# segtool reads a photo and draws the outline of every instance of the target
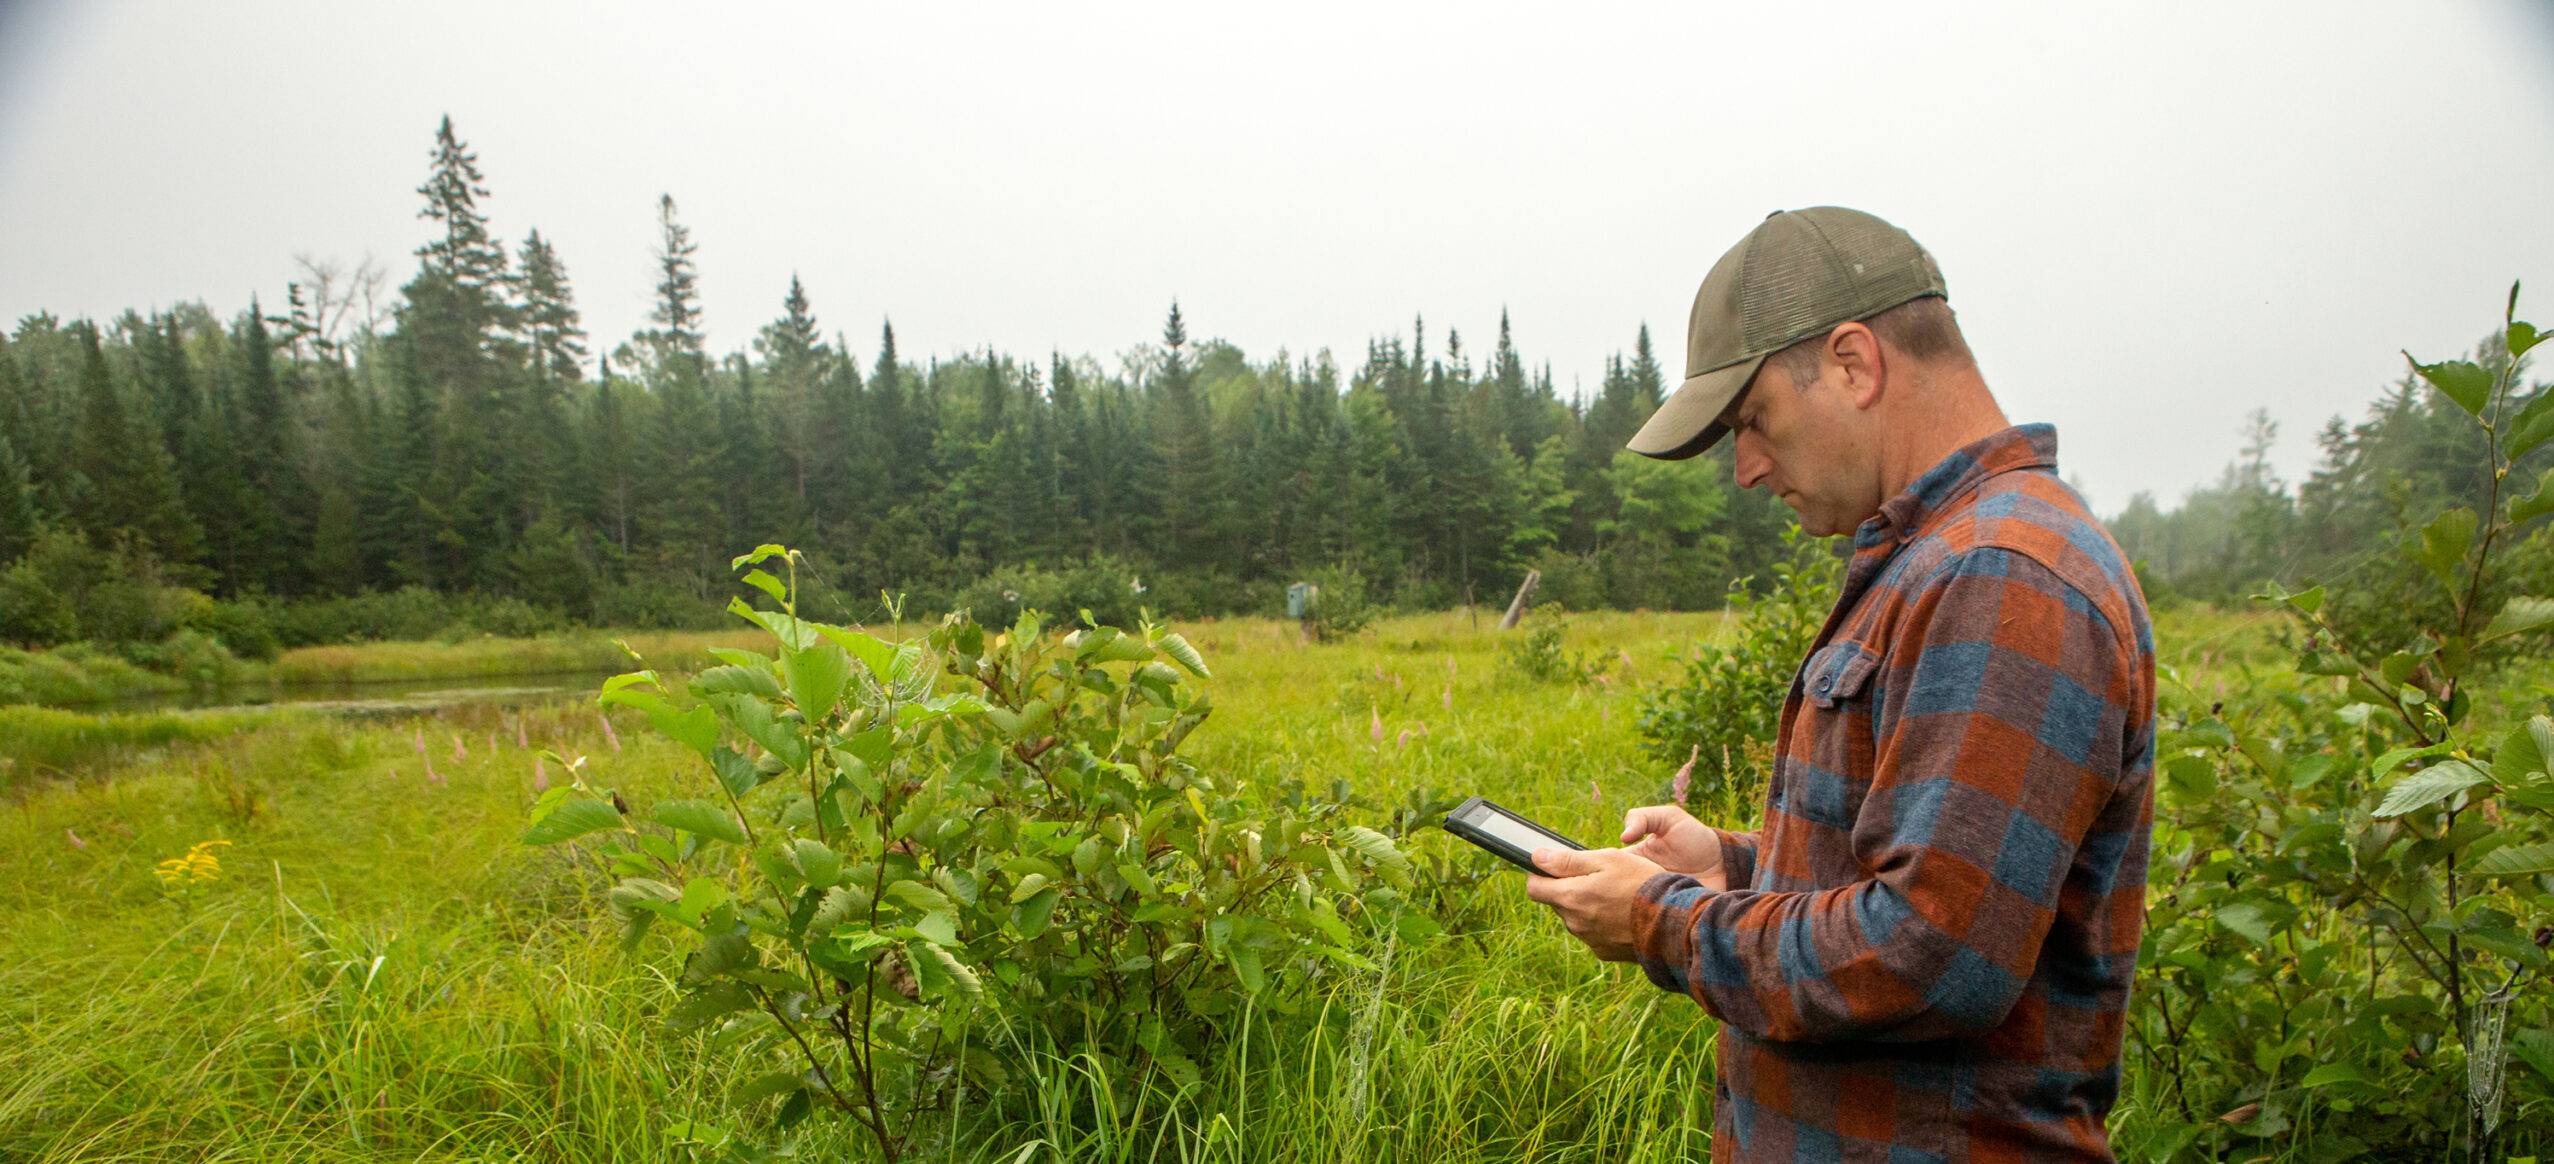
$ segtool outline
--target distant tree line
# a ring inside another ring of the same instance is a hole
[[[1479,357],[1450,329],[1433,348],[1424,322],[1368,345],[1361,365],[1344,373],[1328,354],[1254,361],[1225,341],[1193,338],[1175,302],[1159,336],[1109,369],[1086,357],[1022,360],[990,350],[916,363],[882,326],[873,357],[824,327],[795,277],[747,350],[714,356],[704,342],[695,244],[670,195],[659,199],[651,326],[599,355],[582,326],[566,264],[537,229],[509,248],[491,228],[479,162],[445,119],[420,194],[430,231],[405,286],[384,295],[378,273],[307,263],[278,311],[256,306],[227,322],[195,304],[98,323],[29,316],[0,345],[0,639],[25,643],[141,635],[189,620],[186,610],[101,614],[100,571],[209,603],[337,610],[293,638],[392,632],[345,611],[498,612],[503,623],[681,624],[725,601],[727,557],[767,540],[808,550],[816,583],[853,617],[873,617],[882,589],[946,606],[997,574],[1008,591],[1105,576],[1133,603],[1174,615],[1281,611],[1287,582],[1345,571],[1397,604],[1499,603],[1530,568],[1570,604],[1704,608],[1775,553],[1788,513],[1773,499],[1739,493],[1718,465],[1663,465],[1621,450],[1665,389],[1646,328],[1584,401],[1556,396],[1548,366],[1529,371],[1503,320],[1495,344]]]
[[[479,161],[445,119],[420,194],[428,232],[411,277],[392,293],[377,270],[308,263],[276,311],[257,305],[226,322],[196,303],[97,323],[31,315],[0,341],[0,642],[139,641],[197,625],[235,646],[564,625],[680,625],[713,618],[729,592],[725,560],[766,540],[808,551],[811,592],[839,618],[875,618],[880,591],[907,593],[918,610],[960,604],[1183,616],[1281,610],[1287,582],[1330,579],[1407,607],[1500,602],[1530,568],[1567,605],[1696,609],[1717,605],[1734,578],[1770,576],[1788,509],[1730,482],[1726,446],[1699,464],[1659,463],[1622,450],[1667,387],[1645,326],[1584,399],[1557,396],[1548,365],[1529,370],[1504,318],[1486,354],[1424,325],[1369,342],[1358,366],[1344,372],[1328,353],[1253,360],[1223,340],[1195,339],[1175,302],[1159,335],[1108,368],[1087,357],[1023,359],[989,350],[916,363],[883,325],[872,355],[825,329],[796,277],[745,352],[707,351],[694,243],[671,196],[659,197],[651,325],[601,354],[583,328],[565,262],[536,229],[510,247],[490,228]],[[2472,427],[2405,380],[2361,421],[2324,430],[2322,467],[2293,489],[2268,468],[2275,426],[2257,414],[2241,459],[2169,512],[2141,493],[2112,524],[2159,597],[2238,598],[2262,578],[2309,579],[2450,504],[2476,504]]]

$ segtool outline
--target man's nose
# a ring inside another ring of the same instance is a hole
[[[1755,447],[1750,435],[1742,432],[1734,438],[1733,474],[1736,483],[1742,490],[1757,487],[1771,471],[1771,460]]]

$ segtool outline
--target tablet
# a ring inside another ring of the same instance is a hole
[[[1444,823],[1446,830],[1487,850],[1523,870],[1542,875],[1551,875],[1532,864],[1531,855],[1535,849],[1550,847],[1584,851],[1585,846],[1481,797],[1475,796],[1464,801],[1449,813]]]

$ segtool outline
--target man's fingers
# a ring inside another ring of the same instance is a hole
[[[1679,810],[1670,806],[1646,806],[1632,809],[1626,814],[1625,825],[1621,838],[1622,842],[1628,844],[1650,835],[1664,834],[1669,831],[1682,815]]]

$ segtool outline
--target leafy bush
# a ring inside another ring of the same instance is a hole
[[[1365,628],[1379,613],[1369,596],[1366,578],[1352,566],[1339,565],[1315,572],[1310,580],[1315,588],[1303,623],[1316,639],[1327,642],[1352,636]]]
[[[271,662],[284,646],[276,628],[281,616],[278,602],[261,595],[251,595],[235,599],[210,602],[189,617],[186,626],[210,636],[237,657]]]
[[[768,1069],[736,1095],[788,1127],[821,1107],[854,1119],[889,1160],[904,1150],[916,1117],[953,1086],[1001,1092],[1023,1052],[1085,1056],[1109,1079],[1196,1081],[1199,1057],[1246,998],[1284,1012],[1326,964],[1369,968],[1350,948],[1375,910],[1399,913],[1409,862],[1384,834],[1345,823],[1331,803],[1256,814],[1233,787],[1177,754],[1212,706],[1188,681],[1208,674],[1196,651],[1175,633],[1094,628],[1055,639],[1029,618],[998,634],[954,613],[920,642],[895,642],[797,617],[794,587],[755,567],[743,575],[781,609],[730,608],[773,635],[773,655],[728,649],[679,696],[650,671],[607,681],[602,701],[634,707],[703,760],[707,795],[638,806],[580,779],[541,798],[525,841],[537,845],[608,833],[612,908],[633,934],[660,920],[692,934],[670,1021],[760,1060]],[[785,550],[767,546],[735,563],[791,562]]]
[[[1533,608],[1520,627],[1521,632],[1502,644],[1502,656],[1510,669],[1535,682],[1584,684],[1592,682],[1607,669],[1608,660],[1595,652],[1572,654],[1563,647],[1568,624],[1563,607],[1556,603],[1544,603]]]
[[[1841,563],[1822,542],[1804,537],[1795,525],[1783,534],[1788,557],[1775,563],[1773,578],[1761,597],[1750,593],[1750,579],[1742,578],[1730,585],[1726,639],[1697,646],[1677,678],[1639,693],[1637,723],[1648,753],[1669,765],[1694,761],[1691,778],[1697,788],[1728,788],[1743,761],[1769,758],[1787,690],[1836,599],[1842,571]]]
[[[2512,406],[2513,367],[2539,334],[2511,318],[2498,368],[2459,360],[2415,367],[2418,376],[2482,427],[2488,487],[2481,506],[2437,513],[2398,544],[2375,601],[2318,586],[2293,594],[2273,589],[2299,630],[2295,673],[2248,676],[2257,695],[2230,705],[2171,687],[2157,754],[2158,806],[2139,993],[2127,1040],[2146,1095],[2121,1140],[2142,1157],[2251,1156],[2276,1148],[2295,1159],[2406,1158],[2494,1161],[2510,1127],[2543,1127],[2554,1106],[2554,959],[2554,720],[2541,715],[2486,727],[2475,716],[2495,650],[2554,626],[2554,600],[2542,591],[2514,593],[2513,533],[2554,509],[2554,469],[2532,482],[2508,474],[2509,465],[2554,437],[2554,398]]]
[[[718,606],[685,587],[663,579],[635,577],[623,582],[599,587],[594,598],[594,619],[598,626],[637,629],[662,630],[707,629],[722,625],[725,617]]]
[[[1140,572],[1130,565],[1107,555],[1096,555],[1081,563],[1061,569],[1026,566],[1002,566],[960,592],[954,608],[966,611],[982,625],[1010,626],[1027,610],[1041,611],[1063,624],[1079,625],[1083,610],[1100,625],[1128,628],[1140,625],[1142,606],[1153,598],[1141,585]]]

